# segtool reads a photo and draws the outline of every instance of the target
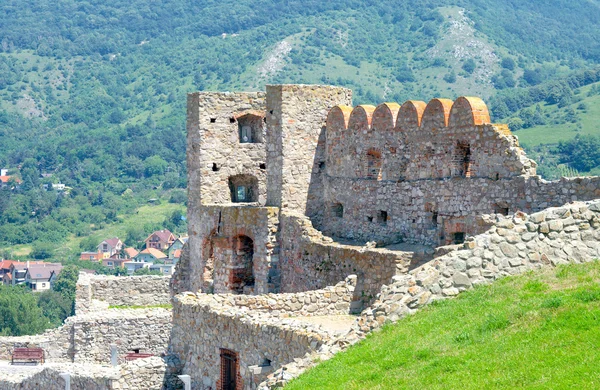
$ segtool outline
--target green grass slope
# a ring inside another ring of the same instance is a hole
[[[600,387],[600,261],[586,264],[563,266],[551,270],[503,279],[491,285],[477,288],[462,294],[456,299],[437,302],[416,314],[384,328],[348,350],[319,365],[292,382],[286,389],[510,389],[519,388],[542,389],[591,389]]]

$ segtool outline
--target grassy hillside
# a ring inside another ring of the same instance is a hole
[[[596,2],[549,1],[535,0],[505,3],[488,0],[429,0],[416,3],[346,0],[342,2],[246,0],[212,2],[123,0],[99,1],[6,0],[0,22],[0,166],[23,181],[20,191],[0,195],[0,245],[29,245],[34,242],[66,243],[71,235],[87,235],[91,226],[119,223],[115,216],[129,214],[148,200],[186,186],[185,145],[186,92],[198,90],[262,90],[267,83],[327,83],[353,88],[355,104],[476,95],[494,103],[499,93],[518,95],[522,90],[559,81],[600,64],[600,5]],[[496,119],[509,119],[535,109],[538,102],[525,101],[517,108],[493,104]],[[564,136],[565,119],[545,122],[541,131],[531,126],[527,131],[546,133],[549,143]],[[50,196],[39,190],[41,185],[61,182],[73,189],[67,197]],[[580,121],[581,133],[595,133],[596,102],[591,100],[587,108],[589,119]],[[543,147],[537,153],[551,161],[553,151]],[[524,143],[536,144],[523,131]]]
[[[348,350],[319,365],[292,382],[286,389],[479,389],[550,388],[557,389],[580,388],[597,388],[600,384],[600,351],[600,263],[596,261],[588,264],[563,266],[542,272],[502,279],[494,284],[463,293],[456,299],[438,302],[412,316],[384,328]]]

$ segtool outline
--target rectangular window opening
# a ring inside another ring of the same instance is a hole
[[[464,243],[465,239],[465,233],[463,232],[456,232],[454,233],[453,234],[453,240],[454,244],[460,244]]]
[[[386,225],[387,223],[388,218],[388,214],[387,211],[381,210],[377,212],[376,217],[376,222],[381,224]]]
[[[343,218],[344,210],[344,208],[342,204],[340,203],[334,203],[331,209],[332,211],[333,216],[339,218]]]

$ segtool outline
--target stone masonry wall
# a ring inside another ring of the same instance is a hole
[[[91,275],[81,272],[77,284],[75,309],[77,315],[87,313],[95,310],[108,308],[108,306],[143,306],[162,305],[170,303],[169,282],[169,277],[145,275],[141,276],[118,277],[114,276],[98,275]]]
[[[268,205],[305,213],[313,218],[318,225],[322,218],[324,196],[321,176],[325,170],[325,120],[330,109],[337,105],[352,104],[352,90],[338,87],[318,85],[268,85],[267,90],[267,139]]]
[[[365,337],[368,333],[388,322],[395,322],[407,315],[414,313],[425,305],[435,300],[450,298],[476,285],[490,283],[502,277],[519,274],[544,267],[552,267],[562,264],[585,262],[600,258],[600,200],[586,202],[575,202],[559,207],[546,209],[529,215],[521,212],[507,217],[497,216],[487,216],[496,219],[489,230],[468,240],[461,249],[438,257],[404,275],[396,275],[390,284],[383,286],[373,305],[363,311],[350,332],[335,340],[330,340],[317,351],[285,366],[285,372],[280,368],[269,375],[268,380],[261,383],[259,389],[263,390],[281,387],[288,381],[314,365],[316,361],[325,361],[333,356],[332,349],[343,349]]]
[[[326,218],[322,229],[327,235],[365,241],[373,240],[384,243],[410,242],[434,245],[445,245],[454,242],[456,233],[475,235],[487,230],[478,216],[484,214],[523,211],[528,212],[551,206],[558,206],[572,200],[590,200],[599,196],[598,185],[600,178],[588,179],[588,184],[574,181],[545,182],[535,175],[535,163],[527,158],[506,125],[490,125],[486,105],[480,99],[462,97],[453,102],[446,99],[434,99],[429,103],[410,101],[403,104],[385,103],[378,106],[336,107],[330,111],[327,121],[327,173],[324,178],[326,206],[324,210]]]
[[[192,376],[192,388],[196,389],[209,388],[217,389],[221,371],[220,353],[223,348],[233,351],[238,354],[239,372],[243,389],[250,389],[265,378],[268,372],[318,349],[331,335],[315,326],[290,319],[282,319],[265,312],[255,312],[247,307],[232,307],[224,304],[209,294],[200,294],[182,293],[174,298],[172,349],[179,357],[184,364],[183,373]],[[268,367],[255,368],[268,361]]]
[[[121,389],[136,390],[159,390],[173,383],[168,381],[168,367],[167,362],[157,356],[152,358],[140,359],[115,367],[81,364],[66,364],[47,366],[40,366],[33,369],[17,372],[0,372],[0,388],[4,390],[65,390],[65,382],[60,373],[70,373],[70,385],[72,390],[117,390]]]
[[[258,203],[264,206],[266,199],[266,167],[260,165],[266,163],[266,127],[263,120],[265,116],[265,94],[261,92],[235,93],[196,92],[188,95],[187,142],[188,171],[193,173],[188,183],[189,192],[195,195],[193,201],[205,204],[216,203],[220,204],[232,202],[229,185],[229,178],[241,174],[253,175],[258,181]],[[239,118],[246,114],[256,115],[262,125],[258,142],[240,143]]]
[[[166,309],[111,309],[68,318],[60,328],[52,329],[40,335],[13,337],[0,337],[0,358],[9,360],[14,347],[42,347],[46,354],[46,362],[72,362],[96,364],[110,364],[110,344],[118,345],[119,361],[123,361],[124,355],[134,348],[139,348],[145,352],[161,355],[167,350],[171,328],[171,311]]]
[[[356,276],[352,275],[334,286],[330,286],[320,290],[315,290],[298,293],[289,293],[269,294],[253,296],[247,295],[215,294],[208,295],[204,298],[212,300],[211,304],[226,307],[246,308],[253,312],[260,312],[282,317],[299,316],[345,315],[350,313],[351,306],[354,296],[356,281]]]
[[[117,346],[119,362],[124,362],[124,356],[134,349],[138,349],[142,352],[160,356],[167,352],[172,325],[171,321],[172,317],[170,310],[158,308],[154,309],[116,309],[93,313],[73,323],[73,335],[74,363],[110,363],[110,345],[113,344]]]
[[[378,248],[360,247],[336,243],[313,228],[310,220],[300,214],[291,212],[281,212],[281,236],[286,238],[282,241],[281,254],[281,276],[283,292],[298,292],[321,288],[334,284],[350,275],[357,275],[356,296],[363,300],[364,304],[368,304],[379,291],[382,285],[391,282],[393,276],[399,273],[407,273],[413,256],[409,253]]]
[[[559,207],[551,208],[529,215],[520,212],[507,218],[501,218],[485,233],[477,236],[465,243],[464,249],[442,256],[412,271],[407,275],[395,277],[394,283],[382,289],[380,296],[373,306],[364,312],[359,323],[360,330],[364,332],[378,326],[387,319],[394,321],[406,314],[413,312],[432,300],[455,296],[460,292],[478,284],[491,282],[503,276],[519,274],[531,269],[562,264],[579,263],[596,259],[600,256],[600,200],[589,202],[576,202]]]
[[[190,231],[191,236],[189,241],[190,255],[188,270],[190,277],[188,291],[200,291],[220,293],[230,292],[229,279],[236,266],[234,262],[238,253],[235,249],[236,239],[241,236],[249,237],[253,242],[253,273],[255,281],[253,289],[247,289],[247,293],[263,294],[276,290],[278,286],[278,281],[271,277],[277,268],[278,256],[278,246],[276,240],[276,233],[278,229],[278,209],[270,207],[259,207],[206,205],[197,211],[196,217],[199,222],[195,230]],[[177,268],[175,277],[178,278],[183,269]]]

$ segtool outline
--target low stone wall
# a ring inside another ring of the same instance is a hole
[[[40,366],[25,370],[12,369],[0,371],[0,388],[4,390],[65,390],[65,381],[59,374],[69,372],[71,389],[76,390],[115,390],[119,389],[140,390],[159,390],[165,388],[175,388],[173,382],[168,374],[169,370],[168,362],[158,357],[140,359],[115,367],[84,364],[65,364]]]
[[[411,253],[389,250],[381,248],[360,247],[336,243],[330,238],[323,236],[318,230],[314,229],[309,219],[297,213],[286,211],[280,215],[281,236],[287,238],[281,244],[282,255],[280,260],[282,292],[296,292],[320,289],[337,283],[350,275],[357,275],[357,292],[362,298],[365,306],[371,302],[379,291],[382,285],[391,283],[393,275],[408,272],[413,257]]]
[[[171,328],[171,310],[157,308],[155,309],[112,309],[68,318],[63,326],[50,330],[40,335],[13,337],[0,337],[0,359],[10,360],[14,347],[40,347],[44,349],[47,362],[69,362],[99,364],[110,364],[110,343],[118,346],[119,362],[123,362],[125,354],[134,348],[138,348],[145,352],[160,355],[164,354],[167,350]]]
[[[286,366],[286,371],[278,370],[269,375],[269,379],[259,385],[259,389],[269,389],[283,385],[294,376],[298,375],[318,361],[326,360],[333,356],[332,348],[343,348],[359,340],[388,321],[396,321],[435,300],[449,298],[478,284],[490,283],[504,276],[520,274],[532,270],[564,264],[586,262],[600,257],[600,199],[589,202],[576,202],[559,207],[551,208],[529,215],[520,212],[508,217],[498,217],[493,226],[485,233],[471,238],[464,244],[463,249],[440,256],[404,275],[395,276],[392,283],[383,287],[374,304],[363,312],[349,333],[333,341],[328,340],[320,350],[302,359],[298,359]]]
[[[576,202],[561,207],[551,208],[530,215],[519,213],[507,218],[500,218],[491,229],[465,243],[464,249],[447,254],[412,271],[407,275],[394,277],[394,283],[383,288],[373,307],[364,311],[358,324],[360,332],[367,332],[379,326],[388,319],[394,321],[407,314],[434,300],[451,297],[477,284],[489,283],[503,276],[520,274],[532,269],[571,263],[580,263],[600,257],[600,200],[590,202]]]
[[[143,352],[160,356],[166,353],[168,346],[171,329],[171,310],[158,309],[115,309],[91,314],[73,323],[74,363],[110,363],[110,344],[117,345],[118,354],[120,363],[124,362],[124,356],[133,349],[139,349]]]
[[[219,388],[219,382],[221,365],[220,354],[222,348],[237,352],[240,378],[243,390],[254,388],[270,371],[290,362],[320,348],[332,335],[315,325],[304,323],[294,319],[284,319],[272,315],[265,311],[255,311],[245,307],[235,307],[231,304],[224,306],[223,301],[210,294],[201,294],[183,293],[174,297],[173,317],[172,350],[184,363],[183,373],[192,376],[192,388]],[[268,361],[268,367],[257,367]]]
[[[84,273],[80,273],[77,285],[75,310],[77,315],[100,309],[104,309],[110,306],[148,306],[166,304],[170,304],[169,281],[169,277],[144,275],[146,276],[135,276],[123,277],[100,275],[91,275]]]
[[[36,335],[10,337],[12,336],[0,337],[0,360],[10,360],[15,347],[28,347],[33,348],[38,347],[44,349],[46,361],[57,362],[71,362],[73,358],[73,351],[72,334],[73,326],[72,322],[74,317],[70,317],[65,322],[65,324],[58,328],[48,330],[42,334]]]
[[[211,300],[211,305],[219,305],[223,307],[229,307],[246,308],[253,312],[268,313],[273,316],[287,317],[292,316],[314,316],[337,315],[345,315],[350,313],[353,300],[357,276],[351,275],[344,281],[332,286],[319,290],[308,291],[300,293],[293,293],[271,294],[253,296],[249,295],[214,294],[205,295],[205,299]]]

